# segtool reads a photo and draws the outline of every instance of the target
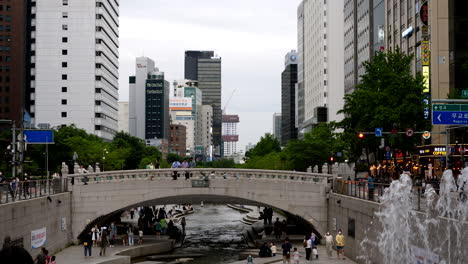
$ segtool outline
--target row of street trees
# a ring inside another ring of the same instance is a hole
[[[132,136],[127,133],[121,132],[117,133],[112,141],[108,142],[72,125],[71,126],[61,127],[54,131],[54,144],[48,146],[49,152],[49,169],[51,173],[59,172],[61,167],[62,162],[66,162],[69,166],[73,164],[74,155],[78,164],[82,165],[86,168],[89,164],[94,167],[95,163],[100,163],[101,171],[104,165],[106,170],[125,170],[130,169],[145,168],[147,164],[154,162],[162,156],[159,150],[155,147],[146,146],[143,140]],[[45,169],[46,157],[45,145],[29,145],[25,156],[24,171],[30,175],[46,175]],[[6,172],[10,171],[7,159],[0,164],[0,170]],[[167,161],[160,161],[162,165],[167,167]]]

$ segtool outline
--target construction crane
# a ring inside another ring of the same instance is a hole
[[[222,113],[225,114],[226,112],[227,107],[237,89],[234,89],[233,91],[224,105],[224,107]]]

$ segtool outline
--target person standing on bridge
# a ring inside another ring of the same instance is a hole
[[[157,158],[155,161],[154,168],[156,169],[160,169],[161,167],[159,162]]]
[[[175,169],[180,168],[181,166],[180,162],[177,160],[173,162],[171,167]],[[177,171],[174,171],[173,174],[173,180],[177,180],[178,176],[178,175]]]

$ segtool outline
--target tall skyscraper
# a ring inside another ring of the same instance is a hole
[[[238,115],[223,115],[222,131],[223,135],[223,153],[224,157],[228,157],[232,156],[237,153],[237,143],[239,140],[237,125],[238,124],[240,120]]]
[[[131,135],[144,139],[160,139],[169,140],[169,125],[170,121],[169,114],[169,83],[164,78],[164,72],[160,72],[155,66],[154,61],[146,57],[138,57],[136,60],[136,69],[135,76],[130,76],[129,81],[129,130]]]
[[[360,76],[364,74],[365,70],[363,66],[363,62],[371,60],[376,52],[385,50],[385,41],[384,37],[385,25],[385,11],[384,0],[344,0],[344,58],[345,62],[344,67],[344,76],[345,94],[352,93],[360,80]]]
[[[342,118],[335,113],[342,108],[344,88],[343,79],[343,0],[325,1],[303,0],[298,9],[298,51],[299,55],[298,70],[298,88],[296,94],[296,102],[298,126],[301,135],[306,132],[311,130],[319,123],[330,121],[337,121]]]
[[[275,136],[280,142],[281,138],[282,120],[282,114],[280,113],[274,113],[273,116],[273,136]]]
[[[30,67],[29,62],[30,40],[30,22],[29,18],[30,6],[28,1],[4,1],[0,4],[2,7],[0,14],[3,19],[0,20],[0,27],[5,35],[0,36],[2,54],[0,58],[0,119],[15,120],[17,126],[21,126],[23,119],[23,114],[29,112],[29,71]]]
[[[57,0],[53,1],[32,1],[32,24],[34,29],[32,33],[31,82],[31,111],[32,121],[37,125],[44,123],[53,127],[63,125],[72,124],[104,139],[111,140],[118,129],[118,112],[119,24],[119,1],[104,1],[98,0],[82,1]]]
[[[282,94],[281,98],[282,102],[281,113],[281,145],[285,146],[289,140],[293,139],[297,139],[297,129],[295,125],[296,112],[295,111],[296,106],[295,101],[295,97],[297,82],[297,53],[294,49],[293,51],[287,53],[285,57],[285,70],[281,73],[282,87]]]
[[[215,155],[220,157],[221,153],[222,118],[221,101],[221,95],[222,91],[221,86],[221,57],[215,57],[213,51],[185,51],[185,79],[194,80],[198,81],[198,86],[202,93],[202,100],[204,105],[211,105],[213,109],[213,143],[215,150]]]

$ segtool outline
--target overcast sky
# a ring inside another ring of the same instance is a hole
[[[132,1],[123,0],[120,4],[120,101],[128,101],[128,76],[135,73],[135,58],[142,55],[152,58],[161,71],[165,72],[166,79],[171,83],[184,78],[184,50],[214,50],[222,59],[222,101],[223,107],[234,90],[236,90],[227,108],[227,114],[240,114],[239,132],[240,136],[239,149],[244,150],[247,143],[256,143],[263,134],[272,131],[272,113],[281,111],[281,73],[284,69],[284,57],[287,52],[296,48],[297,41],[296,14],[300,0],[141,0]]]

